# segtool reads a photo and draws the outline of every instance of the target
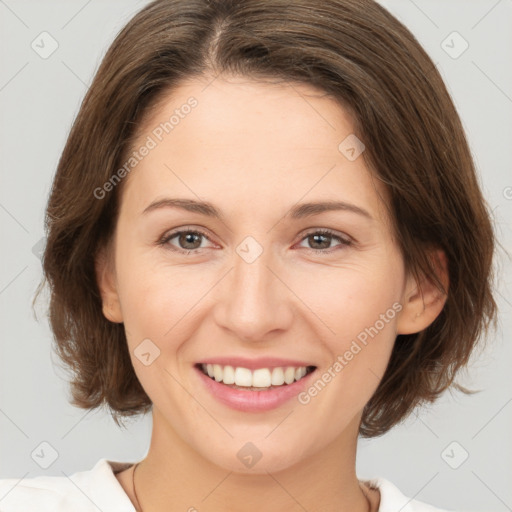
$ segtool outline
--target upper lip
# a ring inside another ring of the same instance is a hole
[[[265,357],[252,359],[241,357],[237,357],[215,357],[206,359],[199,362],[198,364],[217,364],[223,366],[241,367],[253,370],[260,368],[293,367],[302,367],[315,366],[307,362],[290,359],[286,359],[274,357]]]

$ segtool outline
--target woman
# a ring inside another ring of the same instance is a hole
[[[136,464],[101,459],[92,470],[65,477],[28,478],[12,489],[13,480],[2,480],[2,511],[37,510],[250,511],[419,511],[440,510],[406,497],[388,480],[358,481],[355,468],[357,438],[380,436],[408,416],[417,404],[434,401],[449,386],[496,315],[490,280],[495,238],[460,121],[436,67],[407,29],[373,0],[328,0],[320,2],[269,0],[156,0],[136,15],[120,33],[107,53],[80,110],[59,163],[47,209],[47,241],[43,268],[51,290],[50,319],[59,355],[73,372],[73,404],[88,409],[107,404],[118,424],[124,417],[152,411],[153,429],[148,455]]]

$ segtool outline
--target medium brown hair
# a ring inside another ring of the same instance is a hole
[[[108,246],[117,220],[122,182],[98,200],[94,195],[121,167],[145,115],[185,79],[226,74],[312,85],[336,99],[354,118],[354,131],[367,147],[362,156],[389,193],[389,207],[398,243],[407,269],[419,281],[424,276],[443,289],[427,251],[441,248],[446,255],[450,285],[444,309],[430,326],[417,334],[398,335],[384,377],[364,410],[359,433],[367,437],[381,435],[408,415],[417,404],[433,401],[450,386],[459,370],[467,365],[472,350],[496,318],[496,305],[491,292],[492,263],[495,240],[488,210],[480,190],[473,161],[458,114],[438,70],[412,34],[384,8],[370,0],[159,0],[148,4],[122,29],[106,54],[80,108],[61,157],[48,201],[46,223],[47,243],[43,258],[44,276],[51,289],[49,316],[58,354],[73,375],[71,382],[72,403],[85,409],[108,405],[115,421],[150,410],[152,403],[136,377],[128,352],[124,325],[110,322],[102,314],[102,303],[95,272],[95,259],[100,249]]]

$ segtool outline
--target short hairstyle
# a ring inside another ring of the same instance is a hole
[[[50,286],[49,318],[58,355],[71,373],[72,404],[89,410],[106,404],[118,426],[123,418],[150,411],[152,403],[136,377],[128,351],[124,325],[110,322],[102,314],[102,302],[95,271],[95,259],[100,249],[109,247],[117,220],[123,181],[99,198],[96,192],[114,177],[129,154],[142,121],[155,106],[185,80],[222,74],[310,85],[334,98],[354,119],[354,133],[366,144],[363,156],[369,169],[385,186],[395,236],[407,270],[420,282],[423,276],[448,295],[444,307],[432,324],[419,333],[397,336],[385,374],[363,412],[359,433],[364,437],[380,436],[407,416],[417,405],[434,401],[447,388],[457,385],[454,379],[492,323],[496,324],[496,305],[492,294],[493,260],[495,237],[488,207],[483,197],[462,124],[437,68],[411,32],[376,1],[365,0],[156,0],[146,6],[121,30],[107,52],[82,103],[61,156],[48,201],[45,224],[47,242],[43,257],[44,278],[37,291],[46,283]],[[436,272],[436,263],[429,255],[429,249],[443,249],[447,259],[449,290],[444,290]]]

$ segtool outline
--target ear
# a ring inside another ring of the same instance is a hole
[[[447,260],[445,253],[439,249],[431,252],[430,257],[434,264],[437,276],[447,293],[441,292],[432,281],[424,277],[419,284],[412,275],[408,276],[403,297],[402,304],[403,308],[400,313],[397,323],[397,334],[411,334],[419,332],[428,327],[437,317],[441,312],[446,302],[449,284],[449,278]]]
[[[110,251],[103,247],[98,252],[95,258],[95,265],[96,277],[102,300],[102,310],[105,317],[110,321],[116,323],[123,323],[123,318],[117,288],[114,266]]]

